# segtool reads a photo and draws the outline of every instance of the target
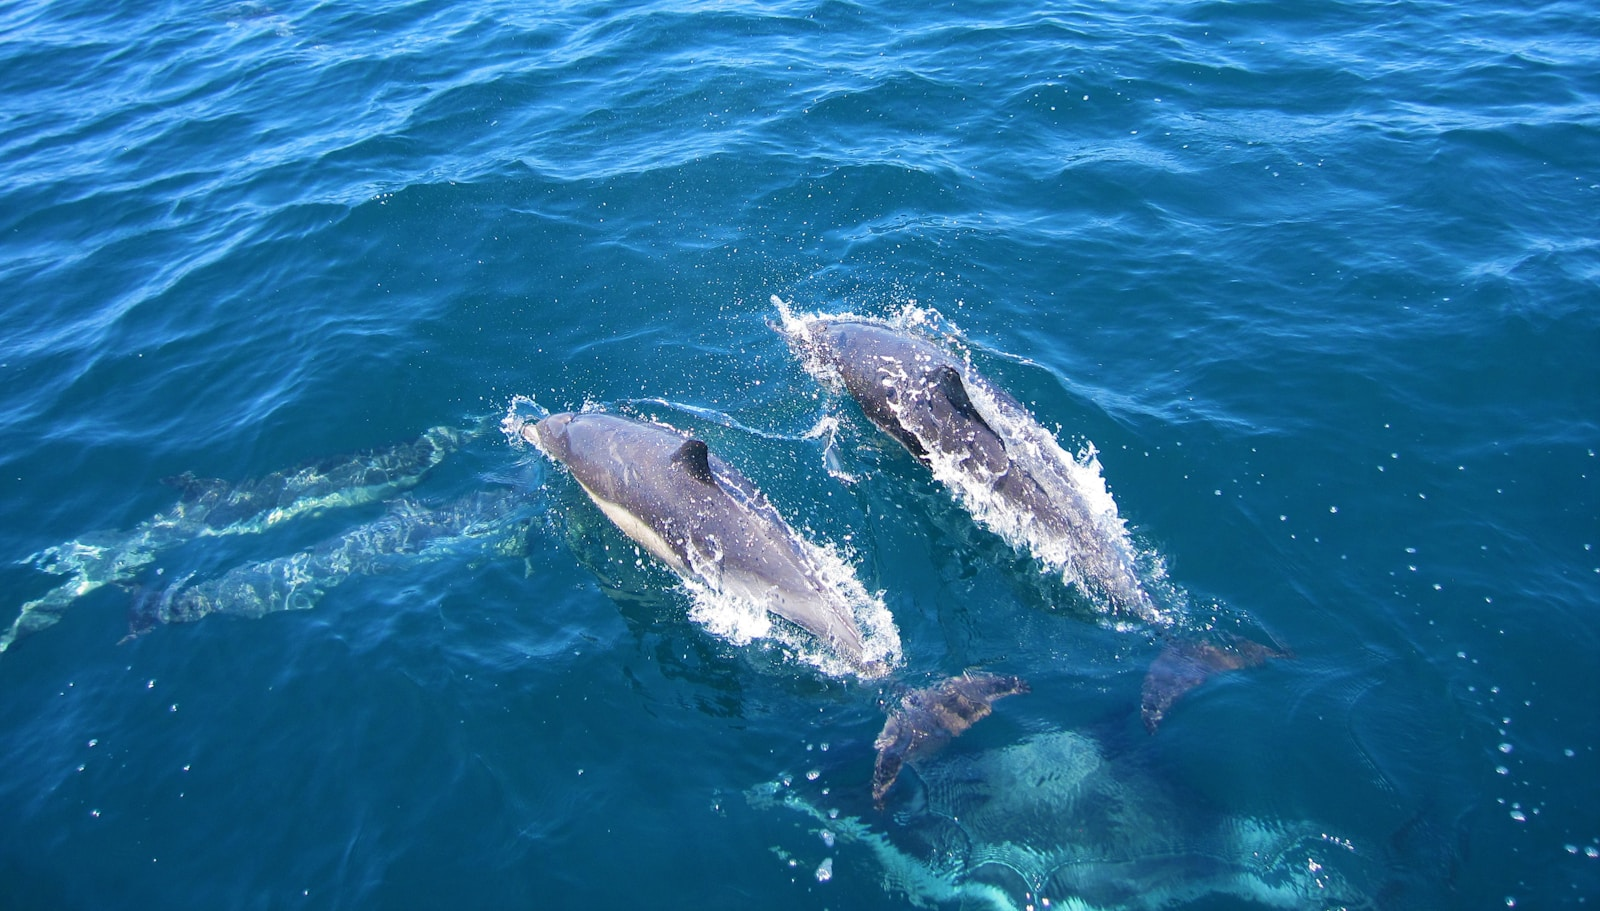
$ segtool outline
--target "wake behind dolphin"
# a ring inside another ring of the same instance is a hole
[[[679,575],[690,587],[701,586],[709,596],[733,600],[742,610],[758,612],[758,630],[769,613],[809,633],[828,648],[853,674],[866,678],[882,677],[900,658],[898,633],[882,601],[870,597],[846,565],[796,533],[744,475],[708,451],[706,444],[660,424],[646,424],[599,412],[552,414],[534,424],[513,410],[504,423],[507,434],[533,444],[549,457],[565,466],[591,499],[620,530]]]
[[[1116,612],[1129,614],[1162,629],[1177,623],[1176,609],[1158,604],[1140,574],[1138,554],[1104,482],[1092,450],[1080,459],[1069,455],[1019,402],[978,373],[970,364],[929,341],[881,321],[846,315],[795,315],[784,302],[774,296],[783,320],[782,331],[809,371],[823,383],[852,397],[871,421],[903,445],[941,481],[977,521]]]

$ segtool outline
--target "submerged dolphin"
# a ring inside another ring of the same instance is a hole
[[[1137,573],[1137,555],[1095,464],[1073,459],[1016,399],[991,384],[972,367],[931,342],[880,322],[850,317],[792,317],[785,311],[785,334],[814,374],[849,393],[869,419],[933,471],[978,521],[1119,610],[1162,627],[1174,620],[1154,603]]]
[[[527,522],[523,515],[528,497],[514,489],[494,489],[472,493],[435,507],[405,498],[396,501],[383,516],[305,550],[284,556],[236,567],[219,576],[192,584],[187,577],[164,588],[137,587],[130,611],[130,631],[124,642],[142,636],[161,624],[191,622],[219,613],[253,618],[279,611],[312,609],[330,589],[354,577],[377,575],[433,560],[522,553],[525,549]]]
[[[17,638],[55,624],[75,600],[107,584],[128,582],[166,551],[203,537],[258,534],[300,517],[385,500],[415,486],[442,460],[485,431],[489,425],[482,421],[468,427],[436,426],[415,439],[389,448],[359,452],[282,471],[237,483],[185,475],[166,480],[183,493],[179,503],[128,530],[95,532],[39,552],[26,560],[39,570],[67,578],[39,598],[25,603],[10,627],[0,634],[0,652],[6,651]]]
[[[827,582],[814,554],[815,548],[799,536],[744,475],[709,453],[706,444],[662,425],[641,423],[602,413],[554,413],[535,424],[508,419],[508,428],[566,467],[591,499],[620,530],[680,575],[775,614],[813,634],[864,678],[886,675],[896,643],[870,643],[848,599]]]
[[[1156,911],[1175,908],[1323,909],[1387,907],[1376,900],[1390,864],[1338,834],[1327,821],[1229,814],[1090,735],[1074,731],[1045,731],[997,747],[920,757],[915,793],[887,816],[856,812],[825,770],[814,779],[786,775],[745,792],[751,807],[796,812],[806,821],[799,857],[815,851],[818,829],[840,862],[876,870],[859,876],[917,907],[978,909],[1104,911]]]

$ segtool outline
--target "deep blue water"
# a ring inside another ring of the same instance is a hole
[[[690,596],[614,531],[560,468],[493,431],[471,438],[407,493],[307,513],[254,534],[179,534],[0,655],[0,908],[867,907],[979,900],[956,862],[991,844],[1124,846],[1100,904],[1161,907],[1579,907],[1600,889],[1600,22],[1585,3],[1245,2],[900,5],[877,3],[22,3],[0,3],[0,582],[5,622],[63,582],[32,555],[172,514],[178,474],[243,482],[499,417],[518,395],[553,410],[597,406],[699,432],[812,538],[840,549],[896,618],[906,658],[887,682],[831,678],[770,647],[722,640],[690,619]],[[1216,678],[1186,698],[1153,737],[1138,722],[1140,684],[1161,637],[1105,618],[964,514],[915,463],[803,370],[776,331],[775,293],[805,312],[938,313],[957,344],[1075,452],[1092,443],[1122,515],[1198,618],[1270,632],[1294,657]],[[455,540],[330,586],[313,609],[174,623],[125,642],[134,596],[362,535],[404,502],[427,508],[493,492],[514,535],[492,547]],[[1034,687],[925,765],[880,813],[865,796],[885,702],[968,666],[1025,676]],[[939,785],[978,795],[977,770],[1047,743],[1090,751],[1137,812],[1119,820],[1013,787],[959,824],[940,816]],[[841,420],[841,484],[809,431],[830,414]],[[827,823],[766,795],[771,782],[839,820]],[[1280,855],[1252,858],[1248,832],[1281,832]]]

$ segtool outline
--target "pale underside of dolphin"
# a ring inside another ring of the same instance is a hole
[[[679,575],[787,621],[814,636],[857,675],[868,679],[885,675],[899,658],[899,640],[891,619],[864,624],[859,610],[866,593],[850,573],[848,579],[831,578],[817,546],[798,535],[744,475],[708,451],[706,444],[662,425],[641,423],[603,412],[553,414],[534,424],[510,418],[506,428],[566,467],[589,497],[622,532]]]
[[[849,395],[873,423],[901,444],[981,523],[1114,610],[1163,628],[1177,621],[1172,609],[1156,604],[1139,573],[1137,552],[1091,456],[1081,460],[1067,453],[1019,402],[941,346],[885,323],[857,317],[795,316],[779,301],[784,314],[784,333],[809,370],[824,383]]]

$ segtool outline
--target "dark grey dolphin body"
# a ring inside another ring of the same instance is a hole
[[[1025,548],[1119,610],[1163,626],[1171,621],[1151,600],[1137,573],[1134,549],[1098,474],[1065,453],[1019,402],[944,349],[927,340],[878,322],[844,317],[787,318],[785,330],[798,352],[823,379],[839,383],[872,422],[895,439],[948,486],[974,517],[1016,546]]]
[[[1216,673],[1257,666],[1285,652],[1245,639],[1182,629],[1179,614],[1154,602],[1140,576],[1132,544],[1097,471],[1067,455],[1016,400],[941,346],[885,323],[849,317],[795,317],[785,314],[785,332],[812,372],[842,387],[872,422],[901,443],[942,481],[979,521],[1019,547],[1024,547],[1116,610],[1138,617],[1173,639],[1151,667],[1143,688],[1142,719],[1153,733],[1177,700]]]
[[[888,665],[868,648],[863,631],[849,602],[823,580],[821,569],[803,541],[745,476],[709,452],[705,443],[663,426],[641,423],[606,414],[567,412],[516,428],[522,437],[565,466],[599,508],[629,537],[682,576],[700,581],[715,590],[757,605],[815,635],[862,676],[877,677],[888,672]]]

